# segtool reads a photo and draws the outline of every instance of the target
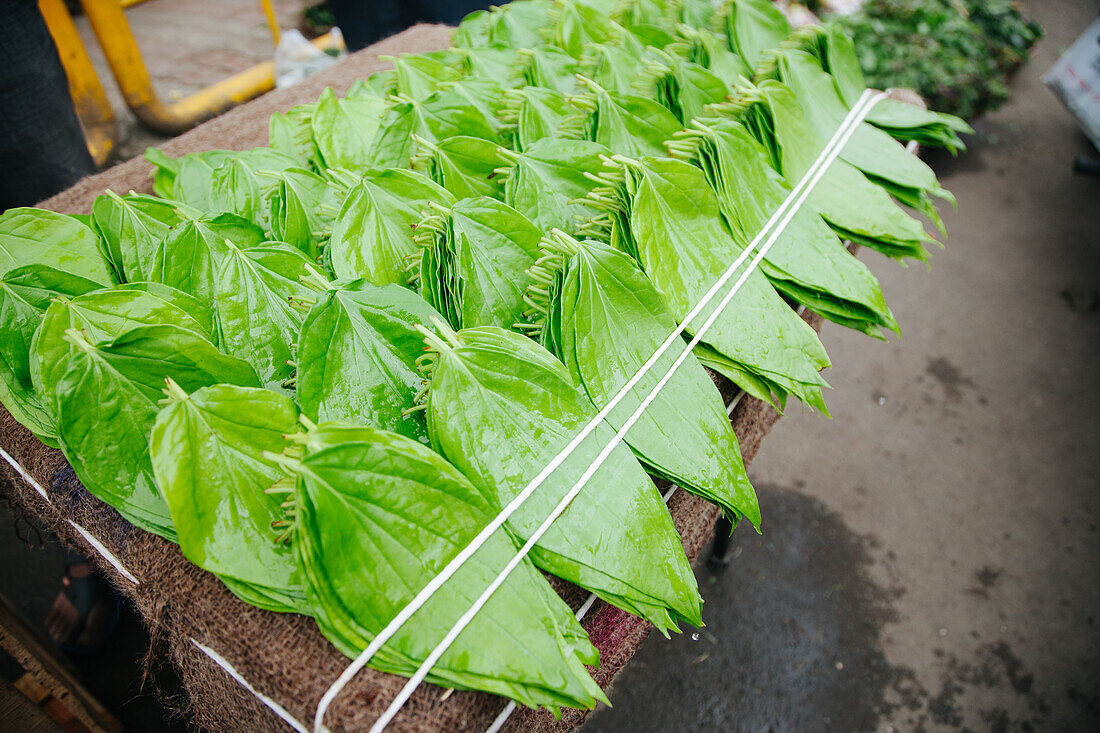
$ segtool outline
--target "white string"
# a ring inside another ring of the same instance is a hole
[[[113,553],[86,529],[72,520],[66,520],[109,564],[113,566],[120,575],[138,586],[139,580],[127,570]],[[52,501],[44,488],[23,466],[4,450],[0,447],[0,455],[48,504],[52,505]]]
[[[139,585],[139,580],[127,570],[112,552],[87,530],[72,520],[65,520],[106,560],[114,567],[116,571],[135,585]]]
[[[47,492],[13,457],[0,447],[0,454],[9,464],[47,503],[52,504]]]
[[[517,708],[515,701],[509,700],[508,704],[486,730],[485,733],[498,733],[506,722]],[[597,599],[596,594],[591,593],[575,614],[576,621],[582,621],[594,604]],[[666,505],[677,489],[677,485],[672,485],[662,496],[663,501]]]
[[[295,718],[284,708],[271,698],[255,689],[227,660],[215,651],[191,637],[190,641],[242,686],[254,695],[292,728],[299,733],[309,733],[309,729],[302,723]]]
[[[573,439],[465,548],[406,605],[339,677],[321,699],[313,721],[316,733],[324,730],[323,717],[331,703],[347,683],[396,632],[516,510],[604,419],[633,388],[702,311],[748,257],[767,231],[780,220],[779,228],[762,246],[758,255],[708,318],[669,370],[616,434],[532,537],[431,653],[371,730],[380,731],[387,725],[435,663],[498,587],[551,525],[620,442],[625,434],[668,381],[747,279],[798,209],[870,109],[884,95],[866,90],[810,168],[758,234],[641,368]]]

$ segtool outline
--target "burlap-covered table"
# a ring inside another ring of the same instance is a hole
[[[44,446],[0,408],[0,446],[28,475],[22,475],[6,460],[0,462],[0,490],[17,508],[36,515],[65,542],[93,557],[102,572],[134,603],[149,626],[156,654],[167,654],[180,670],[190,697],[190,712],[196,725],[215,731],[283,731],[295,726],[284,718],[292,718],[309,728],[321,696],[349,662],[323,638],[313,621],[303,616],[266,612],[247,605],[230,594],[214,576],[187,562],[174,544],[133,527],[82,487],[61,452]],[[266,145],[269,116],[297,104],[314,101],[327,85],[343,95],[353,82],[387,66],[378,56],[431,51],[448,46],[449,27],[422,24],[380,42],[292,88],[274,91],[204,124],[164,144],[161,149],[171,157],[213,148],[244,149]],[[392,731],[483,731],[506,706],[505,699],[481,693],[456,692],[442,700],[442,689],[425,684],[414,695],[391,726]],[[597,601],[582,623],[600,653],[602,665],[592,676],[606,690],[650,631],[647,622]],[[347,686],[330,709],[324,721],[331,730],[365,731],[396,694],[406,680],[366,669]],[[72,188],[42,203],[42,207],[68,213],[89,213],[93,199],[105,190],[151,192],[150,165],[139,157],[81,181]],[[669,500],[669,508],[689,559],[694,563],[709,540],[719,513],[715,506],[679,490]],[[738,403],[731,419],[748,465],[778,416],[772,408],[748,396]],[[548,712],[519,709],[510,717],[504,731],[564,731],[579,725],[585,713],[569,710],[557,721]],[[136,583],[103,558],[73,524],[83,527],[114,555]],[[553,578],[553,585],[576,610],[588,596],[583,590]],[[241,678],[233,679],[199,644],[223,658]],[[736,390],[722,379],[719,386],[728,404]],[[37,482],[51,500],[44,500],[30,482]]]

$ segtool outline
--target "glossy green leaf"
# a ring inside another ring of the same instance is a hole
[[[482,197],[462,200],[448,209],[430,216],[418,225],[418,238],[424,247],[420,265],[420,286],[423,297],[456,328],[483,325],[510,327],[519,320],[524,308],[523,293],[532,280],[526,271],[537,259],[541,231],[519,212],[504,203]]]
[[[616,247],[635,257],[678,320],[685,318],[743,250],[724,223],[716,197],[701,170],[681,160],[648,158],[637,161],[617,157],[617,173],[607,178],[618,182],[599,195],[612,214],[605,234]],[[781,299],[759,270],[753,270],[704,337],[705,341],[758,380],[738,380],[739,374],[726,374],[744,389],[760,398],[782,404],[787,392],[795,395],[806,404],[825,410],[819,388],[825,384],[817,372],[830,363],[814,331]],[[688,326],[691,332],[704,322],[721,300],[721,294]],[[770,385],[764,393],[754,390],[760,380]],[[737,275],[722,294],[741,276]]]
[[[288,245],[274,243],[244,249],[227,242],[228,252],[222,261],[215,276],[218,341],[226,352],[245,360],[254,367],[264,384],[273,385],[290,376],[299,329],[304,316],[290,301],[294,297],[310,297],[313,291],[301,282],[303,278],[321,277],[316,267],[298,250]]]
[[[381,124],[376,142],[356,166],[348,167],[363,173],[372,168],[407,168],[417,147],[413,135],[434,142],[458,135],[479,137],[488,140],[496,140],[495,123],[487,117],[482,109],[466,100],[463,95],[453,90],[441,90],[433,93],[423,101],[405,100],[389,107]]]
[[[383,59],[392,61],[396,74],[395,92],[416,99],[424,99],[435,91],[440,82],[453,81],[462,78],[462,72],[444,59],[435,58],[426,54],[403,54],[398,57],[382,57]]]
[[[52,299],[63,297],[71,298],[99,288],[99,284],[72,274],[41,265],[28,265],[11,269],[0,278],[0,401],[18,422],[33,432],[40,441],[56,447],[56,427],[52,410],[46,401],[46,396],[35,391],[30,368],[32,340]]]
[[[107,259],[115,272],[117,281],[126,282],[147,280],[159,245],[171,228],[199,215],[197,211],[176,202],[139,194],[121,196],[109,191],[95,199],[92,208],[94,226],[105,246]]]
[[[302,459],[286,461],[297,478],[298,528],[294,536],[319,626],[326,637],[351,658],[357,655],[374,637],[491,519],[498,508],[461,474],[427,448],[405,437],[369,428],[328,431],[322,426]],[[482,690],[510,697],[528,706],[546,706],[557,713],[559,706],[592,707],[605,697],[582,665],[597,662],[597,653],[567,607],[528,561],[523,561],[434,666],[427,679],[441,686]],[[371,659],[371,667],[409,676],[517,551],[509,534],[497,531]]]
[[[437,354],[427,399],[427,419],[433,447],[476,484],[492,491],[499,506],[507,505],[582,428],[596,414],[589,401],[573,383],[564,366],[541,346],[518,334],[494,327],[468,329],[431,340]],[[664,634],[681,622],[701,624],[698,589],[670,517],[654,485],[626,446],[618,446],[571,504],[534,547],[530,555],[536,566],[588,589],[613,605],[646,618]],[[611,428],[602,425],[542,484],[510,518],[508,525],[517,537],[527,540],[560,501],[610,438]]]
[[[73,328],[65,334],[74,351],[57,386],[58,436],[62,450],[86,489],[119,511],[131,523],[172,540],[176,539],[167,505],[156,488],[149,456],[149,433],[155,419],[165,380],[170,377],[186,391],[222,382],[258,387],[254,371],[243,361],[221,354],[212,344],[196,332],[169,325],[135,327],[110,341],[94,345]]]
[[[376,285],[395,283],[405,285],[409,276],[410,257],[418,253],[414,240],[415,227],[431,203],[447,206],[453,204],[455,198],[439,185],[419,173],[394,169],[370,172],[349,191],[334,222],[328,246],[332,269],[338,278],[353,279],[363,278]]]
[[[59,396],[58,386],[75,351],[64,335],[71,329],[77,329],[92,344],[107,343],[138,326],[171,325],[194,332],[211,341],[215,339],[214,315],[211,308],[183,292],[159,283],[129,283],[80,295],[71,299],[57,298],[48,308],[31,345],[30,373],[34,385],[52,419],[56,414],[56,403]]]
[[[471,198],[481,196],[500,199],[503,194],[501,182],[496,172],[498,165],[497,152],[499,145],[493,141],[467,136],[455,136],[436,143],[425,140],[418,140],[421,148],[413,160],[413,166],[451,193],[456,199]]]
[[[42,265],[105,285],[115,282],[115,276],[103,255],[103,245],[90,227],[71,216],[41,209],[27,208],[11,208],[0,215],[0,274],[27,265]]]
[[[587,44],[598,43],[617,42],[627,34],[624,28],[593,7],[581,2],[569,2],[558,0],[551,11],[550,18],[552,25],[549,34],[550,41],[574,58],[579,58]]]
[[[258,247],[267,239],[262,229],[251,222],[233,214],[222,214],[212,219],[189,219],[171,228],[156,249],[149,274],[149,279],[180,290],[207,304],[213,304],[215,299],[215,276],[219,264],[228,253],[227,240],[242,248]]]
[[[874,336],[881,335],[880,326],[898,331],[897,323],[884,301],[879,284],[867,268],[846,251],[842,243],[811,204],[804,202],[772,244],[760,268],[779,291],[825,317]],[[754,239],[791,191],[780,175],[770,167],[766,150],[739,124],[720,122],[712,126],[698,126],[675,144],[678,150],[702,169],[716,194],[725,220],[742,247]]]
[[[739,55],[748,69],[753,69],[766,51],[776,48],[791,33],[791,26],[782,12],[769,0],[725,0],[724,6],[720,11],[720,26],[726,35],[730,49]]]
[[[151,465],[157,488],[167,503],[181,550],[192,563],[221,577],[232,591],[244,585],[246,600],[269,610],[308,612],[295,550],[277,542],[272,523],[284,519],[283,496],[264,493],[285,474],[279,466],[263,455],[265,451],[278,452],[286,447],[285,435],[294,433],[298,427],[298,409],[289,398],[268,390],[224,384],[205,387],[189,395],[173,382],[166,390],[168,402],[157,414],[149,439]],[[265,598],[282,602],[263,604]]]
[[[329,168],[357,169],[370,157],[386,107],[384,100],[367,95],[341,99],[337,98],[330,88],[326,88],[317,102],[311,120],[314,141],[324,165]]]
[[[326,291],[303,321],[298,347],[297,397],[304,414],[314,421],[343,420],[396,432],[427,444],[427,429],[421,412],[409,412],[415,405],[414,398],[424,382],[414,362],[423,354],[423,339],[416,325],[429,326],[440,315],[418,295],[396,284],[378,287],[360,280]]]
[[[553,282],[546,297],[547,310],[555,315],[545,319],[540,339],[563,363],[597,408],[603,408],[640,369],[675,329],[676,322],[660,295],[631,258],[601,242],[576,240],[558,231],[543,243],[548,256],[541,267]],[[759,528],[760,512],[754,491],[745,472],[738,445],[718,389],[697,361],[689,355],[630,429],[624,439],[641,462],[655,474],[719,505],[732,520],[745,515]],[[607,423],[618,430],[670,369],[685,345],[677,342],[665,353],[607,417]]]
[[[565,94],[572,94],[576,88],[575,74],[580,68],[577,58],[555,46],[542,44],[529,47],[521,48],[518,53],[518,64],[520,77],[527,86],[550,88]]]
[[[602,171],[601,155],[611,155],[610,151],[597,143],[588,141],[543,139],[526,146],[522,153],[499,152],[508,162],[504,184],[504,201],[528,218],[543,232],[556,228],[573,233],[577,228],[579,220],[597,215],[597,211],[585,202],[585,197],[597,184],[585,174],[596,174]]]
[[[533,0],[529,2],[513,2],[494,9],[489,24],[489,39],[491,43],[504,45],[514,48],[527,48],[543,43],[543,30],[550,24],[549,13],[552,3],[547,0]]]
[[[575,99],[574,103],[585,108],[588,114],[584,127],[584,138],[601,144],[619,154],[631,157],[666,154],[665,142],[683,127],[671,112],[657,101],[634,95],[617,95],[608,93],[590,80],[587,85],[591,91]]]
[[[305,169],[298,168],[284,171],[278,175],[277,184],[269,198],[271,230],[275,239],[291,244],[302,251],[313,261],[317,261],[321,254],[321,249],[340,203],[342,196],[336,185]]]
[[[522,151],[537,141],[549,137],[580,137],[581,110],[573,105],[566,95],[554,89],[527,86],[519,89],[509,90],[505,93],[505,105],[501,112],[501,118],[506,121],[501,135],[513,149]],[[577,129],[568,132],[564,129],[568,123]]]
[[[313,139],[312,119],[316,104],[307,104],[293,107],[283,114],[276,113],[271,116],[269,123],[269,147],[294,159],[301,165],[319,165],[321,161],[320,153]]]

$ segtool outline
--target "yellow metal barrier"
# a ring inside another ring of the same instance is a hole
[[[154,89],[139,48],[125,17],[124,7],[144,0],[81,0],[81,4],[127,105],[146,127],[164,134],[175,135],[274,88],[274,61],[266,61],[177,101],[166,104],[159,99]],[[114,120],[104,93],[63,0],[39,0],[39,4],[57,46],[70,81],[70,89],[85,130],[89,148],[101,165],[114,145]],[[270,0],[260,0],[276,44],[279,37],[279,30]],[[323,50],[333,46],[333,39],[328,34],[312,41]]]

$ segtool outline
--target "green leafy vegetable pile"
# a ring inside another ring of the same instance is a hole
[[[137,526],[177,542],[185,556],[260,609],[308,614],[338,649],[354,657],[501,512],[640,370],[798,184],[863,88],[852,43],[835,29],[794,30],[767,0],[627,0],[523,0],[466,18],[447,50],[393,59],[394,68],[271,118],[269,148],[205,151],[173,160],[152,149],[154,195],[103,193],[87,218],[21,208],[0,215],[0,402],[45,444],[61,447],[87,489]],[[872,274],[843,247],[849,239],[898,259],[926,259],[931,237],[908,209],[936,218],[934,199],[952,200],[929,169],[902,148],[910,140],[958,149],[965,123],[946,115],[884,102],[861,127],[763,261],[589,482],[430,673],[437,684],[495,692],[531,706],[590,708],[605,697],[583,666],[600,662],[583,629],[537,569],[566,579],[667,632],[702,623],[699,590],[654,479],[670,481],[760,528],[761,512],[710,367],[756,397],[782,407],[791,397],[824,412],[826,350],[792,305],[872,335],[899,329]],[[378,670],[410,675],[622,427],[679,355],[673,347],[497,531],[370,662]],[[706,313],[684,327],[695,334]]]
[[[859,11],[838,19],[838,23],[852,36],[859,49],[858,59],[869,84],[879,88],[904,87],[917,91],[934,108],[972,119],[988,109],[996,109],[1008,99],[1007,77],[1027,58],[1031,47],[1043,34],[1038,24],[1024,17],[1013,0],[865,0]]]

